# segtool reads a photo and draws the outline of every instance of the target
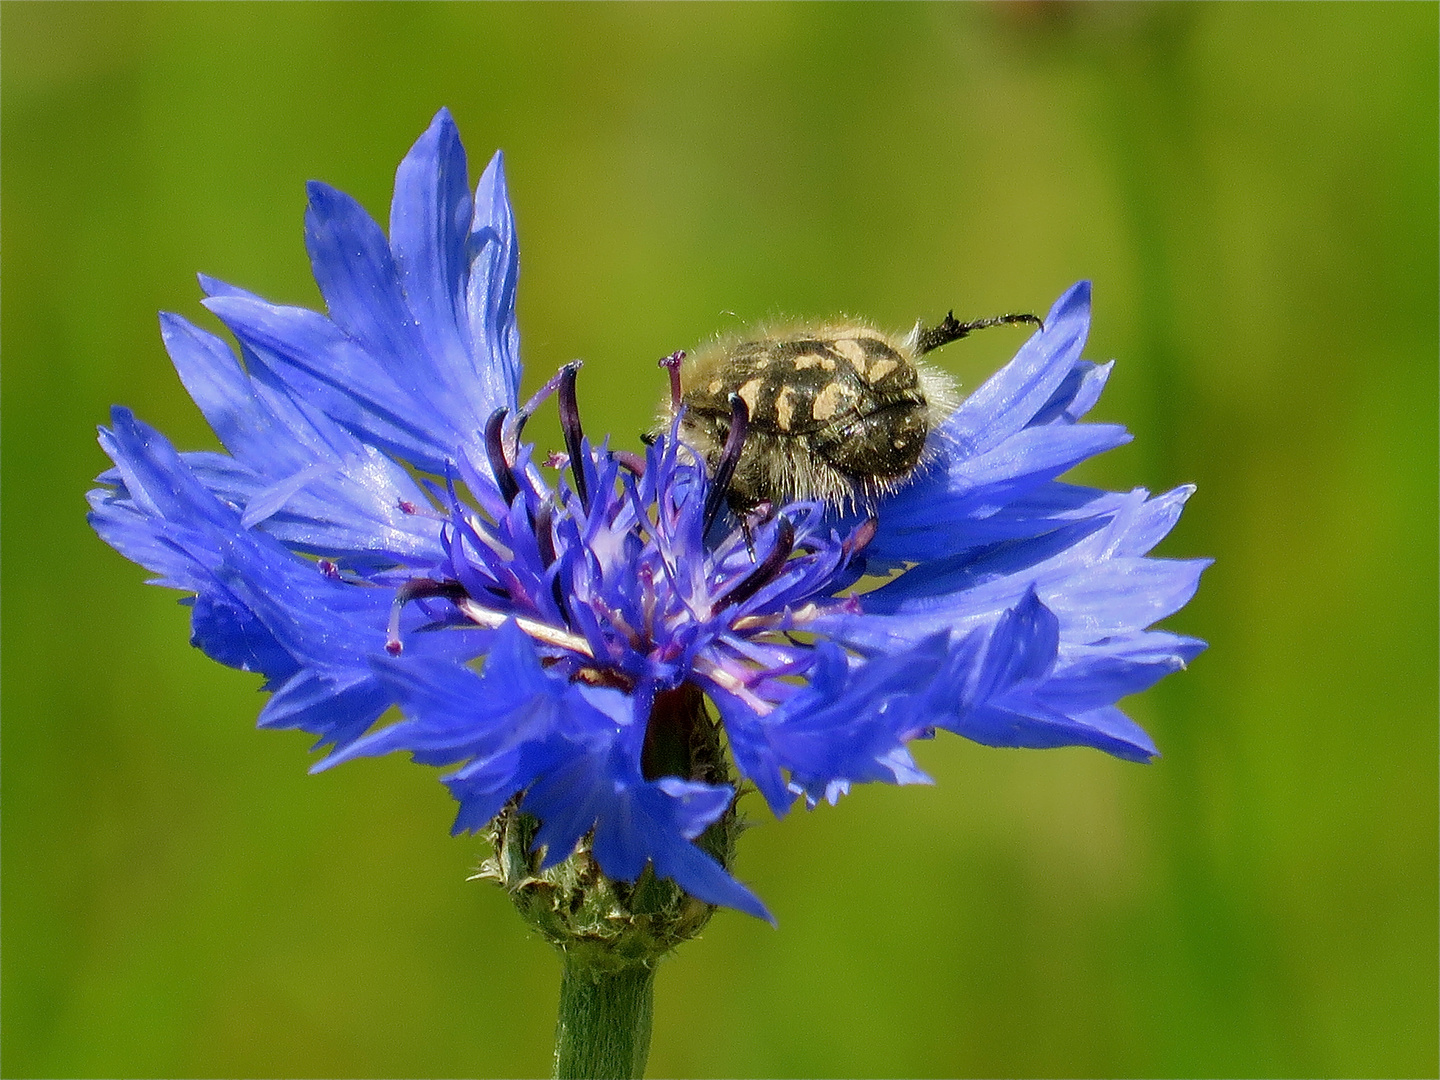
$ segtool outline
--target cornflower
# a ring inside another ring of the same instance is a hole
[[[183,452],[120,406],[99,441],[114,463],[90,495],[92,525],[107,543],[189,597],[193,644],[215,660],[266,677],[260,727],[304,729],[330,750],[314,769],[399,750],[436,767],[458,804],[454,832],[490,830],[497,852],[484,869],[565,955],[558,1073],[576,1075],[643,1071],[653,964],[724,905],[769,919],[761,900],[729,872],[739,831],[736,773],[782,818],[795,803],[836,802],[855,782],[929,783],[906,747],[943,729],[994,747],[1089,746],[1132,761],[1151,760],[1156,746],[1115,704],[1185,665],[1205,643],[1149,627],[1186,604],[1207,561],[1148,558],[1193,490],[1106,492],[1056,479],[1080,461],[1130,440],[1120,425],[1083,423],[1112,369],[1080,359],[1091,317],[1088,282],[1069,288],[1011,362],[962,402],[932,436],[928,464],[900,491],[848,516],[821,502],[797,502],[740,515],[727,508],[726,476],[744,446],[744,409],[714,476],[670,426],[639,454],[594,444],[582,431],[574,363],[522,405],[515,305],[519,253],[499,153],[470,195],[464,149],[444,109],[399,165],[387,237],[354,199],[320,182],[310,183],[305,240],[328,314],[282,305],[203,276],[204,304],[233,335],[239,351],[178,315],[161,314],[162,337],[180,376],[227,452]],[[551,396],[557,400],[567,452],[542,459],[522,437],[527,419]],[[376,727],[392,704],[403,718]]]

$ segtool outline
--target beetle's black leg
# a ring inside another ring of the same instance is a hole
[[[952,311],[936,326],[921,330],[918,336],[916,351],[917,355],[922,355],[966,336],[974,331],[1000,325],[1025,323],[1035,325],[1043,331],[1044,325],[1040,318],[1030,313],[1012,313],[965,322],[957,321]]]

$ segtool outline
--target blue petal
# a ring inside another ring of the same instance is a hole
[[[733,796],[733,789],[665,778],[654,782],[643,780],[633,757],[622,745],[617,717],[628,718],[631,700],[617,691],[582,686],[547,676],[533,647],[511,622],[496,635],[483,678],[455,665],[405,661],[377,664],[388,694],[399,702],[408,719],[367,736],[329,756],[317,769],[354,757],[408,748],[420,762],[439,763],[477,756],[445,781],[461,804],[455,830],[481,828],[516,792],[525,791],[522,809],[541,820],[535,844],[546,849],[543,866],[552,866],[569,856],[584,834],[594,830],[593,854],[607,876],[635,881],[649,859],[660,876],[669,877],[701,899],[771,918],[756,898],[691,841],[724,812]]]
[[[227,594],[216,589],[195,598],[192,607],[192,644],[220,663],[242,670],[262,673],[275,683],[287,679],[298,670],[298,664],[254,613]]]
[[[997,623],[961,699],[962,707],[935,724],[986,745],[1033,748],[1087,745],[1130,760],[1147,761],[1158,752],[1144,731],[1110,706],[1114,698],[1099,706],[1066,712],[1066,705],[1073,705],[1073,682],[1056,693],[1053,678],[1059,659],[1060,622],[1032,590]],[[1069,703],[1064,690],[1072,690]]]
[[[707,694],[716,706],[723,721],[731,753],[742,776],[754,783],[775,815],[783,818],[795,800],[796,794],[790,791],[782,770],[785,764],[770,745],[765,718],[757,714],[745,703],[716,686],[706,685]]]
[[[424,497],[406,474],[378,452],[371,450],[333,466],[318,463],[274,483],[226,455],[207,452],[188,452],[181,457],[201,483],[222,501],[245,512],[245,525],[259,527],[295,550],[325,556],[342,565],[373,569],[403,564],[426,567],[440,563],[445,555],[439,540],[440,524],[426,515],[404,513],[403,504],[427,505]]]
[[[987,451],[1031,422],[1059,389],[1079,359],[1089,332],[1091,283],[1083,280],[1072,287],[1055,302],[1046,318],[1044,331],[1031,336],[1008,364],[967,397],[943,427],[944,438],[963,456],[973,456]]]
[[[1207,646],[1200,640],[1162,632],[1151,631],[1131,634],[1121,638],[1110,638],[1094,645],[1067,647],[1043,690],[1044,699],[1063,712],[1079,712],[1114,703],[1124,697],[1144,691],[1165,675],[1182,669]]]
[[[513,223],[498,155],[482,179],[478,204],[465,191],[465,157],[449,115],[442,112],[398,169],[390,245],[356,201],[322,184],[311,183],[306,236],[314,269],[334,322],[304,310],[267,304],[249,293],[205,282],[212,295],[206,302],[297,398],[313,402],[353,433],[428,471],[439,473],[467,447],[482,451],[480,432],[496,407],[515,408],[520,374],[514,304],[518,266]]]
[[[478,757],[489,757],[506,752],[525,741],[543,742],[561,728],[561,714],[607,731],[614,727],[609,717],[595,709],[566,681],[545,675],[531,641],[510,620],[491,636],[483,677],[463,666],[436,660],[409,658],[373,661],[376,674],[407,718],[335,752],[315,767],[317,771],[354,758],[409,749],[417,761],[431,765],[448,765]]]
[[[258,491],[247,500],[241,523],[243,528],[252,528],[272,517],[293,500],[296,495],[317,480],[333,474],[334,465],[317,462]]]
[[[407,262],[407,280],[421,290],[419,309],[412,312],[411,299],[399,283],[397,264],[378,227],[354,200],[322,184],[312,183],[307,233],[316,275],[336,323],[365,348],[415,400],[417,410],[443,417],[456,443],[468,444],[497,407],[514,409],[520,374],[514,306],[518,260],[513,223],[496,160],[481,181],[483,202],[476,204],[477,218],[462,251],[446,238],[429,252],[439,258],[465,258],[441,313],[433,309],[427,289],[437,281],[427,277],[423,289],[414,279],[415,261]],[[457,169],[463,197],[464,156],[461,150],[454,161],[440,160],[436,182],[444,186],[448,166]],[[442,334],[427,334],[427,314],[450,328]],[[397,236],[398,251],[407,244],[436,238]],[[463,212],[470,203],[462,197],[454,211]]]
[[[755,782],[778,817],[784,815],[793,801],[793,790],[804,791],[810,804],[858,782],[930,783],[904,749],[905,742],[922,734],[955,709],[973,660],[974,646],[940,633],[908,648],[852,665],[841,650],[826,641],[817,646],[820,657],[804,688],[768,715],[759,716],[728,695],[717,695],[735,759],[743,774]],[[778,780],[781,768],[791,774],[788,788]]]
[[[872,548],[887,553],[896,532],[910,532],[910,548],[919,552],[919,559],[948,554],[973,543],[966,531],[970,520],[983,520],[1090,457],[1129,442],[1132,437],[1120,425],[1047,425],[1023,429],[984,453],[966,457],[952,457],[886,502],[881,511],[881,527]],[[929,523],[928,548],[920,549],[913,537],[926,534]]]
[[[1211,560],[1167,560],[1124,557],[1112,559],[1064,576],[1063,582],[1046,582],[1041,585],[1047,602],[1067,627],[1067,636],[1091,640],[1147,627],[1179,610],[1194,596],[1201,572],[1211,564]]]
[[[456,127],[447,109],[441,109],[397,169],[390,218],[390,243],[409,307],[415,318],[428,355],[455,371],[464,365],[470,350],[461,329],[468,264],[466,242],[474,208],[468,189],[468,170],[465,152]]]
[[[127,409],[114,409],[112,430],[101,435],[123,481],[123,489],[98,501],[97,527],[112,532],[132,556],[155,558],[149,565],[171,584],[199,593],[192,615],[192,642],[219,661],[257,668],[281,686],[262,715],[262,723],[272,726],[297,726],[335,742],[359,737],[388,703],[370,669],[370,656],[383,655],[392,590],[351,586],[327,579],[313,563],[297,558],[269,536],[242,527],[239,513],[206,490],[162,435],[136,420]],[[418,635],[417,652],[461,658],[474,655],[478,644],[466,634]],[[413,629],[424,616],[407,612],[401,628]]]
[[[294,434],[256,397],[249,380],[230,348],[223,341],[174,314],[160,313],[161,335],[182,382],[225,447],[255,470],[280,476],[295,472],[314,461],[315,447],[298,447]]]
[[[974,501],[963,497],[953,499],[932,490],[928,498],[913,496],[906,490],[884,505],[884,521],[865,553],[868,559],[900,565],[963,555],[968,549],[987,546],[1001,541],[1030,539],[1053,532],[1067,524],[1089,520],[1100,526],[1124,505],[1126,495],[1052,481],[1035,486],[992,512],[978,513]]]
[[[215,296],[204,302],[260,360],[266,370],[284,385],[293,397],[311,402],[358,437],[426,470],[443,474],[447,461],[453,461],[466,441],[477,438],[473,432],[456,433],[436,409],[396,382],[385,366],[325,317],[303,308],[282,306],[238,296]]]
[[[1030,426],[1052,423],[1075,423],[1094,407],[1114,367],[1114,360],[1100,366],[1087,361],[1077,361],[1050,399],[1030,421]]]
[[[951,470],[949,495],[953,498],[966,498],[979,509],[997,509],[1028,488],[1055,477],[1087,459],[1131,441],[1132,437],[1119,425],[1086,424],[1027,428],[1011,436],[988,452],[970,457]]]
[[[1044,679],[1049,673],[1057,660],[1060,637],[1059,620],[1040,600],[1032,586],[1016,606],[1002,615],[992,631],[984,662],[978,671],[976,696],[986,699],[1019,681]]]
[[[377,682],[354,669],[331,669],[303,668],[276,689],[260,714],[257,725],[263,728],[297,729],[318,735],[322,744],[331,743],[342,745],[360,737],[389,707],[390,702]]]
[[[647,838],[657,875],[670,878],[691,894],[711,904],[733,908],[774,924],[774,918],[755,895],[727,872],[716,859],[689,841],[724,812],[733,794],[729,788],[683,782],[674,778],[663,778],[653,784],[644,785],[643,802],[651,812]],[[597,849],[601,833],[597,828]]]
[[[612,770],[610,783],[592,788],[593,798],[577,800],[587,807],[579,822],[593,812],[595,833],[592,853],[604,872],[614,879],[634,881],[642,873],[646,859],[653,861],[657,876],[670,878],[700,900],[740,910],[773,923],[773,919],[758,898],[726,872],[719,863],[690,840],[724,812],[733,794],[732,789],[665,778],[650,783],[628,768],[621,766]],[[525,804],[544,802],[532,791]]]
[[[478,760],[443,778],[443,782],[459,806],[451,831],[452,835],[477,832],[487,827],[509,800],[544,768],[542,764],[529,760],[525,746],[505,754]]]
[[[521,373],[516,305],[519,264],[514,217],[508,195],[502,154],[497,151],[484,172],[475,192],[474,217],[468,242],[471,261],[467,293],[470,341],[475,360],[473,385],[487,392],[480,407],[486,414],[501,406],[515,410]]]
[[[903,616],[935,622],[996,615],[1013,604],[1045,574],[1059,578],[1085,565],[1079,548],[1106,530],[1115,515],[1071,522],[1036,536],[984,546],[949,557],[918,564],[866,596],[863,602],[866,613],[883,616]],[[922,630],[916,624],[916,636],[932,632],[934,628]]]
[[[867,612],[898,618],[895,625],[876,624],[852,640],[870,637],[879,642],[898,632],[913,640],[944,626],[971,626],[1015,605],[1032,585],[1059,617],[1068,640],[1092,641],[1107,635],[1142,629],[1178,610],[1192,596],[1207,560],[1172,561],[1142,557],[1172,527],[1191,488],[1184,487],[1150,500],[1141,488],[1124,497],[1106,517],[1072,524],[1029,540],[998,544],[956,557],[918,565],[864,598]],[[832,624],[843,635],[843,617]]]
[[[208,578],[189,558],[168,539],[169,530],[135,505],[122,488],[119,492],[99,488],[86,495],[91,509],[86,519],[102,540],[128,559],[148,569],[155,575],[148,583],[179,589],[195,589]]]
[[[309,198],[305,219],[306,242],[314,275],[333,322],[374,357],[412,363],[425,355],[423,342],[398,280],[398,271],[384,234],[354,198],[314,180],[307,187]]]
[[[136,419],[129,409],[117,406],[112,409],[112,429],[100,429],[101,446],[111,458],[121,479],[123,496],[137,512],[153,520],[155,524],[172,526],[168,535],[179,535],[180,528],[195,531],[210,529],[238,529],[238,515],[234,509],[219,502],[195,478],[163,435]]]
[[[1146,498],[1142,488],[1132,492],[1127,507],[1128,512],[1119,519],[1112,530],[1115,534],[1112,550],[1119,555],[1141,556],[1149,553],[1174,527],[1184,506],[1196,489],[1194,485],[1182,485],[1158,496]]]
[[[1074,716],[1067,716],[1035,704],[1022,705],[1020,709],[1001,708],[987,703],[968,711],[947,729],[983,745],[1014,748],[1049,749],[1070,746],[1088,746],[1127,760],[1145,763],[1158,756],[1158,751],[1146,733],[1118,709],[1110,707]]]

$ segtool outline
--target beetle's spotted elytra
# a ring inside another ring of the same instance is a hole
[[[934,327],[917,326],[905,337],[887,334],[861,322],[845,320],[727,336],[699,350],[683,367],[683,392],[674,394],[662,413],[662,423],[668,425],[678,404],[684,404],[679,437],[705,457],[713,475],[728,470],[726,497],[734,509],[795,500],[819,500],[846,510],[865,506],[905,485],[933,451],[930,435],[957,404],[958,396],[952,379],[920,360],[923,355],[980,328],[1011,323],[1041,323],[1033,314],[1009,314],[962,324],[951,314]],[[735,461],[722,462],[739,410],[744,439]]]

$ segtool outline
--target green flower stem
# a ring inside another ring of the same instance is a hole
[[[640,963],[610,971],[597,967],[582,953],[562,953],[562,975],[557,1026],[554,1077],[558,1080],[636,1080],[643,1076],[648,1056],[653,1016],[654,967]]]

